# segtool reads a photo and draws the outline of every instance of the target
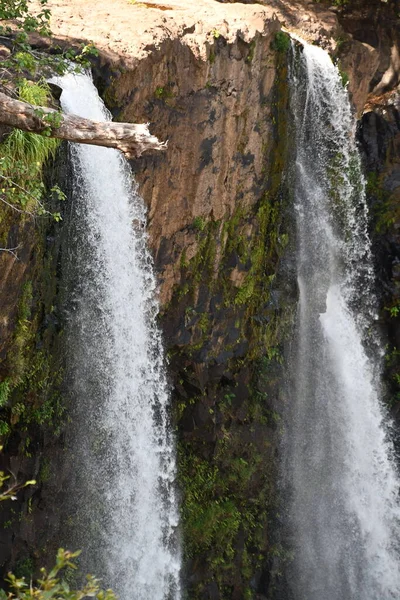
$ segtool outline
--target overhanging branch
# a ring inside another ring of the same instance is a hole
[[[40,134],[49,129],[52,137],[78,143],[88,144],[113,148],[120,150],[129,158],[140,157],[144,152],[166,150],[167,142],[161,142],[153,135],[149,131],[147,124],[118,123],[109,121],[103,122],[94,121],[71,114],[59,114],[56,110],[45,107],[36,107],[29,104],[12,98],[0,92],[0,123],[6,125],[18,128],[24,131]],[[51,124],[57,122],[57,126]]]

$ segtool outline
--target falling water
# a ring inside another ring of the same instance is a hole
[[[162,343],[155,321],[158,307],[155,297],[156,285],[151,258],[146,247],[144,202],[137,193],[128,164],[118,151],[97,147],[72,144],[72,197],[67,257],[69,312],[68,340],[71,393],[74,400],[70,495],[73,508],[66,525],[74,542],[84,549],[81,568],[92,571],[116,591],[122,600],[178,600],[180,596],[179,574],[180,558],[177,536],[178,514],[176,493],[174,488],[175,468],[174,446],[168,423],[168,392],[164,372]],[[98,121],[111,119],[88,76],[70,74],[57,81],[63,87],[62,104],[64,110]]]
[[[338,70],[324,50],[302,42],[303,48],[294,43],[290,80],[296,144],[295,168],[293,173],[297,230],[297,268],[299,299],[296,341],[291,360],[293,378],[290,395],[290,410],[286,448],[286,471],[289,481],[289,525],[294,543],[294,558],[288,570],[292,598],[296,600],[384,600],[400,598],[400,526],[399,481],[379,399],[379,362],[376,343],[369,339],[375,311],[363,176],[355,139],[355,127],[347,92],[343,87]]]

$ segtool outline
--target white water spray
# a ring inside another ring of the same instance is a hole
[[[355,125],[348,98],[337,69],[323,49],[303,43],[303,49],[294,48],[291,75],[291,104],[296,128],[296,150],[294,179],[297,231],[297,269],[300,294],[296,343],[292,358],[293,378],[286,450],[286,470],[290,489],[289,510],[290,531],[295,547],[295,558],[289,569],[290,596],[296,600],[387,600],[400,598],[400,522],[399,483],[379,395],[379,361],[373,358],[373,344],[367,335],[375,313],[372,273],[363,177],[355,139]]]
[[[69,272],[67,288],[69,299],[69,375],[74,403],[73,478],[70,493],[75,499],[74,512],[70,517],[73,540],[84,549],[81,569],[91,570],[116,592],[122,600],[180,600],[180,553],[177,533],[178,505],[175,488],[175,449],[168,422],[168,393],[164,371],[162,342],[155,321],[158,309],[155,293],[156,284],[151,260],[146,244],[144,202],[137,193],[128,164],[117,150],[72,144],[72,213],[69,231],[67,268]],[[68,74],[56,82],[63,88],[61,101],[64,110],[98,121],[108,120],[110,116],[88,76]]]

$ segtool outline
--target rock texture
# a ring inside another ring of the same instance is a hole
[[[398,349],[400,345],[400,239],[399,231],[400,219],[399,205],[400,195],[400,104],[398,91],[396,90],[374,98],[368,106],[368,111],[363,115],[359,129],[359,137],[366,167],[367,191],[371,209],[372,223],[371,233],[374,246],[374,253],[380,296],[380,321],[383,333],[383,341],[385,345],[384,377],[386,385],[386,399],[393,417],[400,419],[400,363]]]
[[[213,0],[165,0],[99,2],[94,0],[49,0],[56,43],[94,42],[101,52],[94,68],[94,79],[115,119],[131,122],[150,122],[150,130],[160,139],[169,141],[167,153],[131,162],[149,212],[149,238],[160,284],[161,324],[168,353],[174,418],[177,425],[180,484],[182,491],[182,518],[185,541],[185,584],[191,599],[271,599],[279,587],[280,568],[289,557],[274,532],[279,519],[276,471],[284,374],[282,347],[290,330],[297,293],[290,260],[293,241],[287,168],[290,152],[287,76],[289,38],[281,31],[282,26],[331,50],[350,79],[349,88],[357,114],[361,115],[369,98],[368,113],[362,119],[361,139],[365,152],[371,200],[378,212],[385,208],[385,225],[374,238],[379,249],[384,301],[397,319],[399,288],[397,217],[399,116],[396,96],[385,93],[398,83],[398,38],[392,5],[342,11],[321,3],[273,0],[267,4],[217,2]],[[45,454],[36,470],[43,473],[38,491],[22,508],[22,515],[31,519],[26,529],[13,524],[2,555],[5,561],[12,536],[21,559],[42,560],[34,545],[53,547],[72,515],[61,515],[54,507],[54,497],[62,499],[62,450],[44,442],[38,433],[38,446]],[[12,330],[21,289],[27,276],[14,270],[15,292],[3,312],[9,320],[4,339]],[[396,384],[398,329],[392,329],[390,380]],[[34,466],[17,461],[18,448],[8,451],[23,476]]]
[[[63,8],[53,3],[56,34],[92,39],[103,51],[95,68],[95,78],[106,101],[119,120],[151,122],[151,131],[170,142],[167,153],[133,162],[134,171],[149,210],[149,238],[159,276],[162,311],[161,320],[170,361],[169,373],[173,387],[173,412],[179,431],[180,482],[183,495],[182,516],[186,544],[185,577],[192,598],[239,598],[259,590],[261,599],[270,585],[274,543],[271,524],[276,510],[274,455],[280,416],[274,409],[280,370],[279,337],[279,292],[274,280],[287,239],[283,223],[284,189],[281,179],[287,152],[287,36],[283,35],[283,48],[275,44],[280,25],[270,9],[259,6],[228,6],[205,0],[194,7],[182,2],[178,8],[163,9],[117,2],[113,6],[112,23],[103,24],[97,11],[105,9],[95,3],[67,6],[73,12],[70,22],[57,11]],[[54,509],[63,503],[58,448],[42,439],[39,443],[42,452],[40,486],[29,502],[29,530],[13,523],[10,531],[16,551],[4,568],[17,560],[44,561],[35,547],[53,549],[72,517]],[[129,12],[141,35],[128,37],[126,16]],[[90,29],[86,36],[76,19],[91,14]],[[112,25],[125,27],[122,43]],[[20,477],[26,472],[10,450],[14,464],[20,464]],[[28,517],[28,497],[21,512]],[[49,531],[42,530],[48,516]],[[105,30],[111,35],[105,43]],[[211,484],[205,488],[203,477]],[[9,548],[8,538],[3,557]]]

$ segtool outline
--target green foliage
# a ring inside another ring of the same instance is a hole
[[[200,231],[204,231],[205,228],[207,223],[205,219],[203,217],[199,216],[197,216],[193,221],[192,226],[195,230]]]
[[[48,102],[49,96],[49,88],[45,80],[41,80],[35,83],[23,78],[19,83],[18,87],[18,91],[19,99],[28,103],[32,105],[39,105],[46,106]]]
[[[14,570],[14,575],[19,579],[24,578],[30,581],[33,575],[35,566],[34,560],[30,556],[20,560],[16,564]]]
[[[18,51],[14,56],[15,67],[15,71],[18,73],[25,71],[28,71],[32,75],[34,75],[36,68],[36,61],[34,57],[30,53],[22,51]]]
[[[160,100],[164,100],[166,102],[171,99],[174,98],[174,94],[171,89],[169,85],[168,85],[164,87],[158,86],[155,91],[155,97]]]
[[[367,175],[366,193],[373,201],[374,213],[376,224],[375,226],[377,233],[381,234],[390,230],[400,221],[400,207],[398,195],[396,189],[391,195],[383,186],[382,177],[377,171],[370,171]]]
[[[30,13],[29,0],[0,0],[0,21],[6,21],[11,20],[15,22],[20,33],[26,34],[34,31],[42,35],[49,35],[50,32],[49,27],[50,11],[46,8],[47,0],[40,0],[41,9],[36,16]],[[0,35],[10,33],[10,27],[4,23],[0,25]],[[20,39],[26,40],[25,35]]]
[[[213,455],[206,459],[194,452],[189,443],[181,442],[178,447],[179,467],[178,471],[181,487],[184,493],[181,511],[185,543],[185,558],[199,558],[207,564],[211,578],[218,583],[220,591],[232,577],[238,578],[237,569],[243,579],[247,584],[265,556],[266,548],[265,528],[267,523],[269,505],[271,501],[269,489],[268,466],[258,446],[251,442],[242,440],[242,429],[236,425],[232,426],[227,425],[234,419],[235,411],[232,404],[236,394],[228,392],[218,401],[214,409],[209,409],[210,415],[222,424]],[[251,416],[251,407],[257,406],[250,400],[246,420],[255,425],[259,422],[263,422],[263,416],[255,412]],[[231,591],[227,590],[221,597],[231,598]],[[242,551],[238,551],[238,543],[242,546],[244,541],[245,545]],[[198,593],[203,585],[207,582],[202,581]],[[193,402],[199,402],[202,398],[198,398]]]
[[[207,584],[212,581],[217,585],[221,599],[233,598],[233,591],[242,598],[255,597],[252,582],[255,573],[265,567],[272,546],[269,525],[276,508],[276,497],[273,449],[270,445],[275,431],[277,436],[283,427],[280,416],[272,406],[272,398],[278,398],[277,384],[282,376],[281,342],[290,329],[292,316],[290,299],[279,299],[279,308],[271,297],[271,290],[278,285],[275,279],[279,270],[279,261],[289,241],[282,224],[289,193],[281,176],[286,167],[288,94],[287,75],[287,56],[282,52],[276,52],[277,76],[272,104],[272,126],[264,143],[265,165],[261,192],[255,206],[248,206],[239,189],[233,212],[220,221],[213,218],[197,220],[187,228],[197,252],[189,259],[186,253],[181,254],[181,283],[171,302],[179,305],[178,315],[185,314],[185,334],[191,334],[190,342],[171,353],[171,366],[178,371],[176,414],[179,429],[184,430],[178,445],[180,487],[182,491],[182,520],[185,558],[203,567],[201,581],[192,584],[187,595],[194,600],[205,597]],[[217,374],[222,364],[227,377],[207,376],[216,366]]]
[[[282,31],[278,31],[275,35],[274,39],[272,43],[272,47],[278,52],[285,53],[289,50],[291,44],[290,37],[288,34]]]
[[[5,381],[0,382],[0,408],[5,406],[7,404],[11,389],[10,385],[10,381],[7,379],[3,380]]]
[[[250,43],[249,48],[249,52],[245,60],[245,62],[249,64],[250,63],[252,62],[254,57],[256,45],[256,40],[254,40]]]
[[[21,484],[15,483],[9,484],[10,476],[5,474],[3,471],[0,471],[0,501],[11,500],[16,500],[16,493],[22,489],[28,486],[35,485],[37,481],[33,480],[27,481]],[[0,446],[0,452],[4,449]],[[1,589],[0,592],[1,595]]]
[[[1,419],[0,420],[0,437],[3,437],[9,434],[10,432],[10,426],[5,420]]]
[[[395,304],[389,307],[385,307],[385,310],[389,312],[391,317],[394,318],[398,317],[398,316],[400,313],[400,304],[398,303]]]
[[[33,582],[25,576],[19,576],[9,573],[6,579],[10,590],[7,594],[4,590],[0,590],[0,600],[81,600],[88,597],[100,600],[116,600],[114,593],[110,590],[103,590],[98,579],[90,575],[87,576],[85,585],[80,589],[76,590],[72,590],[62,574],[68,569],[77,569],[74,560],[81,552],[70,552],[63,549],[59,549],[57,555],[55,566],[48,572],[43,567],[41,570],[41,575],[37,582]],[[33,565],[30,564],[25,565],[27,568]]]
[[[7,375],[0,385],[0,406],[3,410],[2,418],[0,424],[0,435],[4,437],[16,426],[24,433],[24,440],[20,448],[25,455],[29,455],[30,439],[28,433],[30,425],[40,425],[51,426],[57,435],[64,415],[59,389],[62,378],[62,369],[54,367],[53,361],[47,347],[42,344],[41,349],[37,348],[38,321],[39,317],[37,311],[33,312],[34,304],[34,292],[32,282],[28,280],[23,287],[19,302],[16,324],[12,340],[10,344],[5,365],[7,369]]]
[[[235,503],[227,494],[226,478],[221,474],[216,466],[189,453],[185,450],[180,452],[180,460],[179,465],[185,491],[185,500],[182,511],[187,544],[186,545],[188,556],[194,556],[199,552],[212,551],[224,556],[224,560],[231,560],[234,554],[233,543],[238,531],[241,519],[241,515]]]
[[[338,66],[340,76],[343,87],[345,87],[348,85],[349,81],[349,77],[347,73],[343,70],[342,70],[340,66]]]
[[[44,165],[49,158],[53,157],[59,144],[58,140],[31,133],[24,132],[14,128],[0,147],[2,157],[0,161],[0,178],[1,182],[0,197],[7,205],[15,206],[18,210],[22,210],[30,214],[49,214],[41,202],[45,188],[42,179],[42,172]],[[24,78],[19,82],[18,93],[20,99],[34,105],[44,106],[48,103],[49,95],[49,88],[44,80],[34,83]],[[58,212],[54,218],[59,218]]]

